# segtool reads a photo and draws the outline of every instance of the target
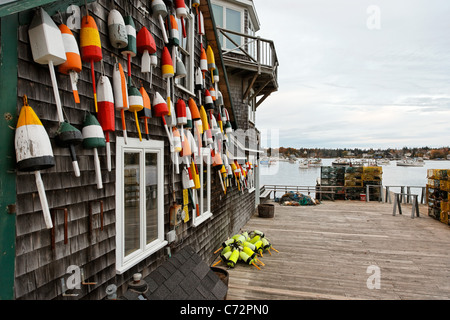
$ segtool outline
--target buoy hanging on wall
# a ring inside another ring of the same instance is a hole
[[[82,60],[86,62],[90,62],[91,68],[91,76],[93,91],[95,108],[95,112],[98,112],[97,99],[96,87],[95,80],[95,75],[94,62],[98,62],[102,60],[102,50],[99,32],[97,26],[93,17],[88,14],[83,17],[81,23],[80,38],[81,56]]]
[[[126,16],[124,19],[126,26],[128,41],[127,47],[123,50],[121,52],[126,58],[127,56],[128,76],[130,79],[131,75],[131,58],[135,57],[137,53],[136,35],[136,31],[134,22],[131,16]]]
[[[108,25],[109,37],[111,45],[115,48],[120,49],[125,48],[128,44],[128,39],[126,27],[124,20],[122,16],[118,10],[112,9],[108,15]]]
[[[71,84],[74,97],[75,103],[80,103],[80,101],[77,86],[78,79],[78,75],[82,69],[82,65],[81,58],[77,42],[73,34],[69,28],[65,24],[61,24],[59,27],[62,37],[65,50],[66,57],[66,61],[58,66],[59,72],[70,75]]]
[[[15,148],[17,167],[18,171],[32,172],[34,171],[37,188],[43,213],[45,223],[47,228],[52,228],[53,226],[49,210],[49,208],[44,186],[40,173],[40,171],[54,166],[55,164],[50,140],[47,133],[40,120],[32,108],[28,104],[27,97],[23,96],[24,104],[20,111],[15,133]]]
[[[156,49],[157,50],[155,41],[153,37],[147,28],[144,25],[137,34],[136,39],[137,45],[137,49],[140,54],[142,54],[141,63],[141,72],[146,73],[151,72],[152,70],[151,55],[156,53]]]
[[[150,98],[143,85],[139,90],[143,98],[143,109],[139,111],[138,110],[138,114],[139,118],[144,119],[144,123],[146,136],[146,139],[149,140],[148,119],[152,118],[151,111],[151,103]]]
[[[144,108],[142,95],[138,89],[133,85],[130,82],[128,87],[129,107],[129,111],[134,113],[135,117],[136,127],[138,132],[139,140],[142,141],[142,139],[139,122],[138,120],[138,116],[137,112],[142,110]]]
[[[186,38],[186,30],[184,20],[187,16],[187,11],[186,6],[184,0],[175,0],[176,13],[177,19],[178,17],[181,21],[183,38]]]
[[[100,163],[97,148],[105,147],[106,143],[102,128],[94,115],[88,113],[85,118],[82,131],[83,137],[83,147],[87,149],[93,149],[94,153],[94,164],[96,176],[97,189],[102,189],[103,187],[102,181]]]
[[[29,40],[34,61],[40,64],[48,64],[51,78],[54,96],[56,102],[58,118],[60,123],[64,122],[62,107],[58,89],[54,67],[63,63],[66,61],[66,54],[63,40],[60,29],[56,25],[46,11],[41,8],[37,10],[37,11],[32,20],[28,30]]]
[[[113,90],[109,78],[106,76],[101,76],[99,81],[97,90],[98,94],[98,115],[97,113],[98,120],[104,132],[106,143],[106,148],[107,170],[111,172],[111,159],[110,138],[109,133],[115,131],[115,111]]]
[[[123,69],[120,63],[116,62],[114,66],[113,75],[113,85],[114,99],[115,109],[120,111],[121,113],[123,136],[125,144],[127,144],[127,135],[126,128],[125,115],[124,111],[129,109],[127,83]]]
[[[168,44],[168,39],[165,28],[163,19],[168,15],[168,12],[166,6],[162,0],[152,0],[151,7],[153,12],[153,16],[158,19],[164,42],[164,43]]]

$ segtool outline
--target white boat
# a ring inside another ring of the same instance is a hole
[[[332,166],[349,166],[351,165],[351,161],[348,159],[338,158],[332,162]]]
[[[313,159],[309,159],[308,161],[309,167],[318,167],[322,166],[322,160],[319,158],[315,158]]]
[[[390,164],[390,160],[388,159],[378,159],[376,160],[376,164],[377,166],[384,165],[388,165]]]
[[[421,167],[425,165],[425,162],[420,158],[416,158],[412,159],[406,158],[408,159],[403,159],[399,161],[397,161],[397,166],[402,166],[417,167]]]
[[[305,169],[309,168],[309,164],[307,160],[306,159],[304,160],[299,160],[299,168],[301,169]]]

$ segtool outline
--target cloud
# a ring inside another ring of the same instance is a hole
[[[450,115],[450,38],[447,31],[450,27],[450,2],[438,0],[426,3],[418,0],[377,1],[353,0],[300,0],[294,1],[280,0],[275,3],[268,0],[254,0],[261,24],[260,36],[274,40],[280,64],[279,71],[279,91],[273,94],[257,109],[256,118],[258,128],[279,130],[280,143],[285,146],[300,147],[304,146],[319,147],[374,147],[434,146],[447,145],[448,127],[445,123]],[[367,7],[375,3],[380,7],[380,30],[367,29]]]

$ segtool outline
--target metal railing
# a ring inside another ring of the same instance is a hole
[[[356,187],[342,186],[326,186],[322,185],[308,186],[282,185],[269,184],[261,187],[261,195],[265,191],[269,190],[271,195],[273,192],[273,198],[275,198],[277,192],[282,192],[286,193],[290,191],[307,193],[308,195],[315,194],[313,195],[319,194],[319,200],[322,200],[322,195],[331,195],[333,201],[334,199],[334,195],[340,195],[336,193],[337,189],[350,188],[354,188]],[[367,185],[365,186],[366,198],[366,202],[370,202],[370,188],[380,189],[380,196],[378,201],[381,202],[392,203],[391,196],[391,192],[396,193],[390,188],[400,188],[399,194],[401,194],[400,201],[407,203],[412,203],[412,199],[418,194],[410,192],[413,189],[421,189],[420,200],[421,205],[425,203],[426,187],[422,186],[400,186]],[[383,194],[383,188],[384,190],[384,197]]]

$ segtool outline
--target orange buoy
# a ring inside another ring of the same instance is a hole
[[[99,32],[93,16],[87,15],[82,18],[81,24],[80,37],[81,57],[82,61],[90,62],[91,66],[91,76],[93,88],[95,111],[98,112],[97,99],[96,87],[95,80],[95,75],[94,62],[98,62],[102,60],[102,50]]]
[[[138,111],[138,114],[139,118],[144,119],[146,138],[148,140],[149,140],[148,119],[151,118],[151,103],[150,98],[148,94],[143,86],[141,86],[140,90],[139,90],[143,98],[143,106],[144,108],[142,110]]]
[[[77,42],[73,34],[69,28],[65,24],[61,24],[59,27],[63,40],[66,57],[66,61],[58,66],[58,69],[61,73],[70,75],[71,84],[74,97],[75,103],[80,103],[79,95],[77,89],[78,73],[80,73],[82,69],[82,64],[81,60],[80,53]]]

